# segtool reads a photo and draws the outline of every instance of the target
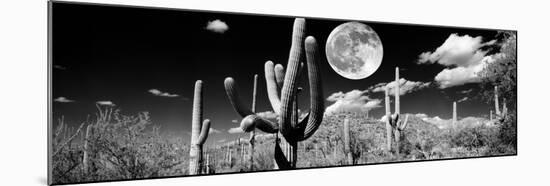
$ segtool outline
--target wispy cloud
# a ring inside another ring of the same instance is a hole
[[[429,87],[432,83],[430,82],[410,81],[403,78],[402,77],[399,81],[400,95],[403,95]],[[387,87],[389,92],[391,96],[394,96],[393,92],[395,91],[396,83],[395,81],[392,81],[388,83],[379,83],[367,89],[373,92],[384,92],[386,87]]]
[[[473,91],[473,89],[466,89],[468,90],[463,90],[459,92],[462,94],[467,94]]]
[[[221,133],[221,131],[214,128],[210,128],[209,130],[209,134],[217,134]]]
[[[56,98],[52,101],[56,102],[65,103],[76,102],[73,100],[71,100],[64,97],[58,97],[59,98]]]
[[[96,103],[100,105],[109,106],[115,106],[115,104],[111,101],[97,101]]]
[[[236,119],[234,119],[230,122],[234,123],[238,123],[240,122]]]
[[[457,101],[458,103],[466,101],[470,98],[467,97],[463,97],[463,98]]]
[[[435,51],[431,52],[430,51],[421,53],[417,62],[420,64],[432,64],[436,63],[447,67],[437,74],[434,79],[439,85],[440,89],[461,85],[480,82],[480,78],[478,75],[485,67],[489,63],[493,62],[496,55],[486,55],[489,51],[483,48],[494,46],[497,40],[493,40],[484,42],[482,36],[474,37],[467,35],[461,36],[457,34],[451,34],[442,45],[438,47]]]
[[[366,112],[370,110],[375,108],[380,107],[381,100],[377,99],[372,99],[364,94],[368,91],[353,90],[346,93],[338,92],[334,93],[327,98],[327,101],[334,102],[334,103],[326,108],[326,113],[329,114],[340,112]]]
[[[206,28],[208,30],[217,33],[222,33],[226,32],[229,28],[227,24],[224,22],[218,19],[212,21],[208,21]]]
[[[152,89],[148,90],[148,92],[156,96],[165,97],[179,97],[179,95],[177,94],[172,94],[167,92],[163,92],[157,89]]]

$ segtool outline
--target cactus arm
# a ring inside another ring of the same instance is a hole
[[[210,128],[211,123],[209,119],[205,119],[203,122],[202,127],[197,143],[203,145],[206,140],[207,139]]]
[[[195,84],[194,97],[193,107],[192,114],[192,129],[191,133],[192,133],[191,143],[193,144],[197,144],[201,128],[202,112],[202,82],[201,80],[197,80]]]
[[[253,114],[246,116],[241,122],[240,126],[243,131],[248,132],[252,131],[256,128],[264,132],[269,133],[275,133],[277,132],[279,128],[277,124],[268,120],[261,118],[261,117],[254,114]]]
[[[251,114],[255,114],[252,111],[243,104],[238,94],[236,81],[232,78],[231,77],[227,77],[224,82],[224,84],[227,96],[228,96],[229,100],[238,114],[242,116],[240,117],[245,117]]]
[[[274,70],[275,72],[276,82],[279,89],[277,90],[281,91],[280,90],[283,86],[284,78],[285,74],[284,67],[280,64],[276,64]]]
[[[400,131],[401,129],[401,131],[405,129],[407,127],[409,115],[407,113],[404,121],[405,122],[402,122],[399,128]]]
[[[304,37],[305,27],[305,19],[301,18],[297,18],[294,22],[293,28],[291,48],[283,85],[281,97],[281,102],[280,113],[279,117],[281,122],[280,129],[281,133],[286,136],[291,135],[292,129],[296,127],[297,123],[292,122],[292,107],[294,96],[296,93],[296,88],[299,65],[300,56],[302,47],[302,42]]]
[[[264,66],[265,75],[267,92],[268,92],[268,97],[272,107],[275,112],[275,113],[280,114],[280,107],[281,103],[279,95],[279,90],[281,86],[279,86],[278,79],[276,76],[277,73],[273,66],[273,62],[269,61],[267,61]],[[277,66],[281,66],[279,67],[282,68],[282,66],[278,64]]]
[[[310,89],[310,110],[307,116],[303,118],[302,122],[307,121],[303,134],[300,141],[307,139],[314,134],[319,127],[322,122],[323,117],[324,113],[324,101],[323,99],[321,79],[318,63],[317,48],[317,43],[314,37],[308,36],[305,41],[306,54]],[[305,124],[299,124],[299,126],[303,126]]]
[[[394,128],[398,127],[396,124],[398,120],[399,115],[395,114],[391,114],[389,118],[389,123],[392,128]]]

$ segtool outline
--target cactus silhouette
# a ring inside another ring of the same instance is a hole
[[[407,127],[408,121],[408,113],[403,122],[400,118],[400,99],[399,76],[399,69],[400,68],[396,67],[395,72],[395,89],[394,93],[395,101],[395,113],[391,115],[391,110],[389,94],[389,90],[387,86],[385,88],[385,96],[386,118],[386,126],[387,134],[386,132],[387,147],[388,151],[391,151],[392,135],[392,130],[395,143],[395,151],[397,156],[399,156],[401,135],[403,135],[402,131]]]
[[[271,61],[266,62],[264,67],[267,90],[269,100],[273,109],[278,116],[278,122],[272,122],[257,115],[242,104],[236,90],[236,83],[234,79],[229,76],[224,82],[227,95],[230,101],[237,113],[244,117],[240,124],[242,131],[249,132],[257,128],[262,131],[268,133],[281,133],[276,136],[275,153],[275,160],[279,169],[292,169],[296,167],[297,146],[298,142],[307,139],[313,135],[321,123],[324,111],[324,102],[322,94],[322,89],[316,53],[317,45],[315,38],[310,36],[304,39],[305,27],[305,18],[298,18],[294,20],[291,48],[286,72],[281,64],[274,65]],[[310,109],[306,116],[299,120],[298,117],[296,100],[298,92],[297,81],[301,71],[299,62],[301,58],[303,46],[303,41],[305,44],[305,48],[310,89]],[[287,148],[281,148],[282,145]]]
[[[203,158],[202,147],[208,136],[210,128],[210,120],[206,119],[201,124],[203,111],[202,113],[203,106],[202,95],[202,81],[198,80],[195,84],[192,117],[192,124],[191,139],[189,157],[189,175],[196,175],[201,173]]]

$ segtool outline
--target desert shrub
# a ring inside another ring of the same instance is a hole
[[[500,141],[500,143],[507,145],[513,148],[514,149],[516,149],[517,145],[517,125],[516,116],[515,112],[510,114],[509,114],[504,118],[499,127],[499,133],[498,137]]]
[[[95,120],[84,123],[92,126],[91,134],[87,141],[89,145],[88,153],[89,155],[88,165],[89,167],[88,171],[84,171],[83,161],[84,147],[82,140],[80,144],[67,147],[60,147],[59,153],[53,155],[53,177],[54,183],[80,182],[121,179],[150,178],[164,176],[183,175],[185,171],[186,153],[185,144],[175,144],[161,137],[158,127],[152,125],[148,112],[141,112],[134,116],[121,115],[120,110],[113,110],[111,107],[104,110],[100,109]]]
[[[489,145],[495,143],[494,139],[494,133],[495,131],[493,127],[488,127],[481,125],[480,126],[468,127],[463,128],[459,130],[451,136],[450,142],[452,147],[463,147],[469,150]]]

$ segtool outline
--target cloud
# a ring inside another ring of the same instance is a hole
[[[385,122],[387,117],[385,116],[387,115],[382,115],[382,117],[378,120],[381,122]]]
[[[53,68],[61,70],[66,70],[67,68],[63,66],[59,65],[54,65]]]
[[[244,133],[244,132],[240,127],[236,127],[234,128],[230,128],[228,131],[228,133],[233,134],[237,134]]]
[[[115,104],[113,102],[109,101],[97,101],[96,103],[100,105],[109,106],[115,106]]]
[[[157,89],[152,89],[148,90],[148,92],[156,96],[165,97],[179,97],[179,95],[177,94],[172,94],[167,92],[163,92]]]
[[[429,87],[432,83],[430,82],[410,81],[403,78],[402,77],[399,81],[400,95],[403,95]],[[387,87],[390,95],[393,96],[394,94],[395,89],[396,85],[395,81],[391,81],[393,82],[385,83],[380,83],[373,86],[368,89],[369,90],[373,92],[384,92],[386,87]]]
[[[218,143],[222,143],[228,141],[226,139],[222,139],[217,141]]]
[[[465,90],[459,92],[462,94],[467,94],[473,91],[473,89],[469,89]]]
[[[495,57],[499,57],[496,53],[495,55],[486,56],[480,61],[476,64],[466,67],[462,67],[448,68],[444,69],[439,73],[435,76],[434,80],[439,83],[439,88],[443,89],[446,88],[462,85],[470,83],[477,83],[481,81],[479,74],[489,64],[495,61]]]
[[[340,112],[365,112],[375,108],[380,107],[381,100],[377,99],[372,99],[365,95],[366,91],[353,90],[346,93],[340,92],[334,93],[327,98],[327,101],[334,102],[334,103],[326,108],[326,113],[328,114]]]
[[[64,97],[58,97],[59,98],[56,98],[52,101],[56,102],[65,103],[76,102],[73,100],[71,100]]]
[[[226,32],[229,28],[227,24],[224,22],[218,19],[217,19],[213,21],[208,21],[206,28],[208,30],[217,33],[222,33]]]
[[[489,46],[491,47],[495,45],[496,40],[492,40],[484,43],[482,36],[472,37],[468,35],[459,36],[458,34],[451,34],[442,45],[432,52],[424,52],[419,55],[418,64],[431,64],[436,63],[447,67],[435,76],[434,80],[439,84],[439,88],[443,89],[445,88],[462,85],[469,83],[476,83],[481,81],[478,75],[485,67],[489,63],[493,62],[495,57],[501,54],[487,55],[488,51],[482,48]]]
[[[210,128],[209,130],[209,134],[217,134],[221,133],[221,131],[214,128]]]
[[[230,122],[234,123],[238,123],[240,122],[236,119],[234,119]]]
[[[466,67],[481,60],[487,52],[480,49],[483,47],[495,44],[496,40],[494,40],[487,42],[483,42],[483,38],[480,36],[476,37],[472,37],[468,35],[461,36],[455,33],[450,35],[441,46],[438,47],[435,51],[431,52],[425,52],[419,55],[418,63],[422,64],[425,63],[438,63],[444,66],[459,66]]]
[[[457,101],[457,103],[463,102],[468,100],[470,98],[466,97],[463,97],[463,98]]]

